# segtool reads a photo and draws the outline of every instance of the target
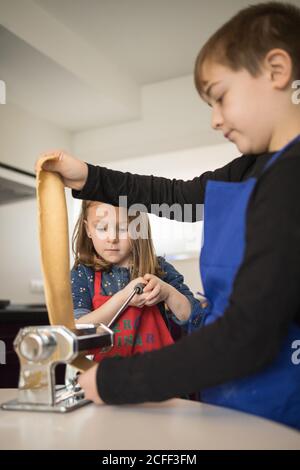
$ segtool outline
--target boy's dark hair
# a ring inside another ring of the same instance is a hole
[[[293,66],[293,80],[300,79],[300,8],[288,3],[268,2],[250,6],[240,11],[213,34],[201,49],[195,63],[194,78],[196,87],[201,96],[203,92],[202,67],[204,61],[211,59],[236,71],[245,68],[253,76],[259,75],[262,61],[268,52],[275,48],[283,49],[290,55]]]

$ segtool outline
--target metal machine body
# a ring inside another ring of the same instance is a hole
[[[119,309],[107,326],[101,323],[96,325],[90,324],[77,324],[75,329],[69,329],[64,326],[34,326],[26,327],[20,330],[14,341],[14,348],[18,356],[20,364],[20,369],[18,395],[16,399],[2,404],[1,408],[5,410],[40,411],[65,412],[71,411],[90,402],[84,398],[84,393],[77,381],[77,376],[81,371],[71,364],[77,357],[88,355],[92,349],[100,349],[104,352],[113,347],[114,334],[111,327],[123,312],[134,296],[143,292],[144,284],[137,284],[126,300]],[[56,385],[55,368],[60,363],[67,363],[67,371],[64,385]]]
[[[78,368],[69,365],[80,355],[88,354],[89,350],[96,348],[107,350],[113,346],[113,331],[102,324],[98,326],[88,324],[86,325],[78,325],[76,329],[72,330],[62,326],[49,326],[27,327],[20,330],[14,342],[14,348],[19,358],[20,369],[18,395],[16,399],[1,405],[4,410],[30,410],[66,412],[84,405],[88,403],[77,381],[76,377],[79,372]],[[55,368],[60,363],[67,364],[66,384],[61,386],[56,385]],[[74,374],[69,374],[71,369]]]

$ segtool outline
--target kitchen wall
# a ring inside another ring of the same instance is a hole
[[[103,166],[116,170],[147,175],[154,175],[169,178],[188,180],[207,171],[223,166],[237,156],[237,150],[230,144],[223,144],[184,149],[176,151],[152,154],[138,158],[125,158],[118,160],[104,160],[99,158],[99,163]],[[202,237],[202,222],[192,223],[182,223],[150,215],[150,219],[154,244],[157,254],[165,256],[184,276],[187,283],[193,292],[202,291],[202,285],[199,273],[199,254]],[[77,216],[80,208],[80,201],[74,200],[74,220]],[[106,142],[109,134],[113,134],[111,130],[107,130]],[[111,141],[111,148],[118,144]],[[93,163],[97,163],[94,158]]]
[[[152,174],[173,178],[190,179],[202,172],[222,166],[236,156],[236,152],[231,144],[221,144],[188,148],[183,148],[183,140],[172,145],[172,141],[179,123],[171,123],[174,109],[170,108],[167,114],[170,98],[164,107],[164,119],[160,118],[161,125],[168,121],[168,129],[160,145],[158,138],[152,152],[147,152],[147,143],[151,142],[151,131],[143,145],[141,139],[137,148],[135,134],[130,132],[126,139],[126,146],[116,148],[116,135],[126,135],[127,123],[103,128],[100,134],[91,136],[91,141],[83,134],[72,134],[47,121],[40,119],[12,104],[0,105],[0,161],[32,172],[37,155],[46,150],[62,148],[73,153],[80,158],[115,169],[143,174]],[[36,216],[36,200],[29,200],[19,203],[0,206],[1,229],[0,233],[1,259],[0,282],[0,298],[20,303],[38,303],[45,301],[42,293],[33,293],[30,285],[31,281],[41,281]],[[152,216],[151,222],[157,254],[165,255],[185,277],[186,281],[194,292],[201,290],[201,281],[199,275],[198,257],[201,237],[201,222],[194,224],[181,224]],[[67,190],[70,224],[70,236],[79,210],[79,203],[73,200],[69,190]],[[156,86],[156,113],[159,114],[159,94]],[[184,141],[187,147],[189,139],[189,128],[187,125]],[[103,141],[107,149],[114,149],[114,154],[108,154],[102,147]],[[134,158],[127,157],[132,144]],[[151,111],[154,117],[154,94]],[[173,92],[179,96],[177,87]],[[167,152],[166,147],[175,149]]]
[[[71,134],[67,131],[45,120],[39,118],[17,106],[12,103],[8,103],[0,106],[0,130],[1,134],[0,143],[0,161],[29,171],[33,171],[35,161],[39,154],[47,149],[64,148],[69,151],[71,147]],[[9,87],[7,92],[9,97]]]
[[[44,302],[43,294],[35,294],[30,291],[30,280],[41,280],[38,240],[37,236],[36,199],[0,205],[0,258],[1,262],[0,273],[0,299],[8,299],[18,303],[39,303]],[[0,161],[13,166],[29,171],[33,171],[35,161],[39,154],[47,149],[58,148],[64,148],[70,151],[71,143],[71,137],[69,133],[46,121],[40,119],[12,104],[0,105],[0,127],[1,131],[0,146]]]

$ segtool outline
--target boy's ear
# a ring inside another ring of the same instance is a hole
[[[84,224],[86,232],[88,237],[91,238],[91,236],[90,232],[88,228],[88,225],[86,220],[84,220]]]
[[[266,55],[264,61],[264,65],[265,69],[269,75],[271,81],[276,89],[284,89],[290,84],[292,77],[292,70],[293,68],[292,64],[292,60],[290,56],[286,51],[282,49],[277,48],[269,51]]]

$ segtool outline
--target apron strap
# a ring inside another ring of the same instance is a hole
[[[300,135],[299,135],[293,139],[281,149],[273,155],[271,159],[267,162],[263,170],[264,173],[272,164],[274,164],[281,155],[288,150],[295,144],[298,142],[300,142]]]
[[[102,279],[101,271],[95,271],[94,289],[94,295],[97,294],[99,295],[101,292],[101,277]]]

